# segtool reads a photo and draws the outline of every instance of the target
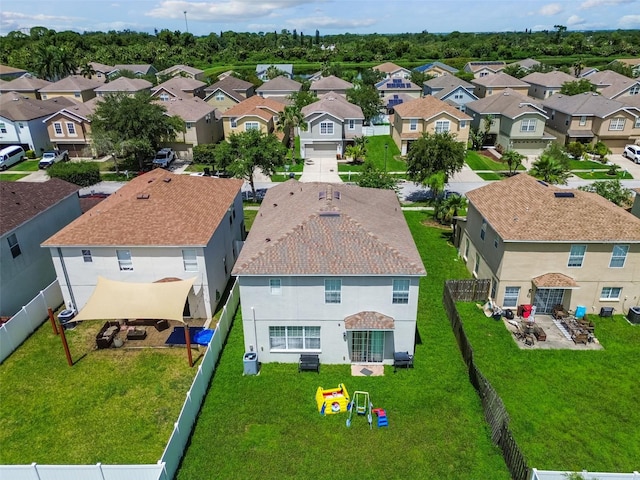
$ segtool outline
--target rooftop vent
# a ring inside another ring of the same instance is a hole
[[[574,198],[574,196],[575,196],[573,192],[566,192],[562,191],[564,192],[554,192],[554,196],[557,198]]]
[[[541,180],[538,180],[538,183],[546,187],[547,186],[549,185],[545,182]]]
[[[319,200],[325,199],[326,197],[326,192],[324,191],[320,191],[318,195]]]
[[[143,199],[145,200],[150,198],[150,194],[138,194],[136,198],[139,199]]]
[[[340,212],[336,211],[323,211],[319,213],[320,218],[321,217],[338,217],[340,216]]]
[[[338,201],[341,197],[341,193],[339,191],[335,191],[333,194],[334,199],[338,199]]]
[[[172,182],[171,181],[172,179],[170,178],[165,178],[162,180],[166,183]]]

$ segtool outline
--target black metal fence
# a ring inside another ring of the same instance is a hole
[[[486,301],[489,295],[491,280],[452,280],[446,282],[443,295],[443,303],[449,319],[464,361],[468,368],[470,381],[476,390],[482,402],[486,421],[490,425],[492,441],[500,447],[507,466],[514,480],[528,480],[531,474],[524,455],[513,437],[509,427],[509,416],[500,397],[475,364],[473,350],[464,330],[463,325],[455,305],[455,301]]]

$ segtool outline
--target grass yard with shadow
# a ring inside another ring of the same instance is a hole
[[[13,182],[26,177],[31,174],[23,173],[0,173],[0,181],[4,181]]]
[[[16,172],[26,172],[24,171],[33,172],[39,169],[38,164],[39,166],[39,159],[34,160],[24,160],[8,168],[7,171]]]

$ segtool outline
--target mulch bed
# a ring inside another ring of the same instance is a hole
[[[501,158],[500,158],[496,155],[496,151],[493,149],[483,149],[478,152],[479,154],[498,162],[502,162]]]

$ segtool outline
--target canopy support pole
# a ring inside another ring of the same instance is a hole
[[[193,368],[193,364],[191,347],[190,330],[188,325],[185,321],[184,327],[185,331],[185,338],[188,357],[189,366]]]
[[[66,337],[64,328],[63,328],[62,324],[59,323],[59,318],[58,321],[58,329],[60,333],[63,346],[67,360],[69,366],[73,366],[73,361],[70,352]]]
[[[53,331],[54,336],[59,334],[54,316],[53,311],[50,307],[46,310],[48,311],[48,315]]]

